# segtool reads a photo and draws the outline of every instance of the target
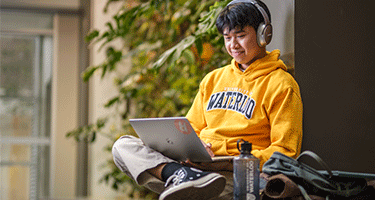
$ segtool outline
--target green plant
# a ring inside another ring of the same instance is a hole
[[[123,5],[113,17],[113,21],[106,23],[106,30],[94,30],[86,38],[89,43],[101,43],[101,50],[106,49],[106,59],[101,65],[89,67],[83,74],[83,80],[88,81],[96,71],[101,70],[101,76],[103,77],[109,74],[115,75],[115,83],[118,93],[115,97],[109,99],[106,108],[117,108],[110,116],[100,119],[95,123],[82,127],[67,133],[67,137],[72,137],[79,141],[95,142],[97,132],[108,137],[114,142],[122,135],[127,134],[136,135],[128,122],[129,117],[151,117],[182,116],[186,114],[189,109],[198,90],[200,81],[209,71],[227,64],[230,59],[223,47],[223,38],[217,31],[215,25],[216,18],[220,11],[229,1],[201,0],[155,0],[135,2],[133,7],[128,6],[129,1],[123,1]],[[112,170],[108,173],[103,175],[103,181],[112,185],[113,189],[121,189],[127,183],[132,183],[134,191],[130,195],[138,194],[143,197],[150,195],[144,188],[138,186],[115,166],[111,159],[103,165]],[[123,75],[116,70],[122,66],[121,62],[126,59],[130,59],[132,64],[127,74]],[[111,118],[120,118],[121,124],[120,128],[107,130]],[[111,41],[123,40],[124,46],[118,50],[111,45]],[[105,150],[111,153],[112,142]],[[107,6],[114,2],[119,0],[108,0]]]

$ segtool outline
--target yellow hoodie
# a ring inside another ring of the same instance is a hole
[[[260,159],[261,166],[269,159],[273,152],[278,151],[292,157],[298,156],[301,150],[302,136],[302,103],[298,84],[290,74],[286,72],[286,66],[279,58],[280,54],[280,50],[274,50],[263,58],[259,59],[254,62],[243,72],[239,69],[238,65],[233,58],[230,65],[215,70],[209,73],[201,82],[199,91],[190,110],[186,116],[199,136],[204,142],[212,144],[212,149],[215,155],[238,155],[237,144],[237,139],[243,139],[252,143],[252,154]]]

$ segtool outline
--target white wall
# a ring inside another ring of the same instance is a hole
[[[102,177],[105,171],[101,166],[105,162],[109,159],[112,159],[112,155],[103,150],[106,144],[107,146],[111,141],[101,135],[98,135],[96,141],[91,145],[89,145],[89,166],[90,164],[89,173],[89,196],[96,199],[113,199],[123,195],[123,194],[115,192],[111,187],[103,183],[99,183],[99,181]],[[89,85],[89,123],[94,123],[99,118],[108,114],[111,111],[102,107],[110,98],[116,94],[116,89],[114,85],[113,77],[104,76],[106,77],[101,80],[101,71],[97,71],[90,80]],[[112,3],[107,12],[103,13],[103,9],[107,1],[101,0],[91,0],[91,29],[106,30],[105,24],[110,21],[113,14],[117,12],[119,8],[116,4]],[[91,58],[90,65],[99,65],[105,60],[105,47],[100,52],[98,48],[100,44],[90,46],[90,56]],[[112,42],[111,45],[119,48],[121,47],[121,43]]]
[[[295,4],[295,0],[262,0],[268,7],[271,13],[271,23],[273,27],[273,37],[271,43],[267,47],[268,51],[275,49],[280,49],[282,55],[287,54],[294,53],[294,22]]]

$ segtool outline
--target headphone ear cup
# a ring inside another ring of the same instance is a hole
[[[272,26],[273,25],[269,24],[260,23],[260,24],[257,31],[257,41],[259,46],[262,47],[266,46],[267,45],[271,42],[272,36]]]

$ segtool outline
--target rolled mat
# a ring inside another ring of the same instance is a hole
[[[278,174],[278,175],[271,176],[268,181],[265,188],[264,193],[268,196],[275,199],[293,197],[300,196],[301,194],[300,190],[295,182],[294,182],[289,178],[286,176],[282,174]]]

